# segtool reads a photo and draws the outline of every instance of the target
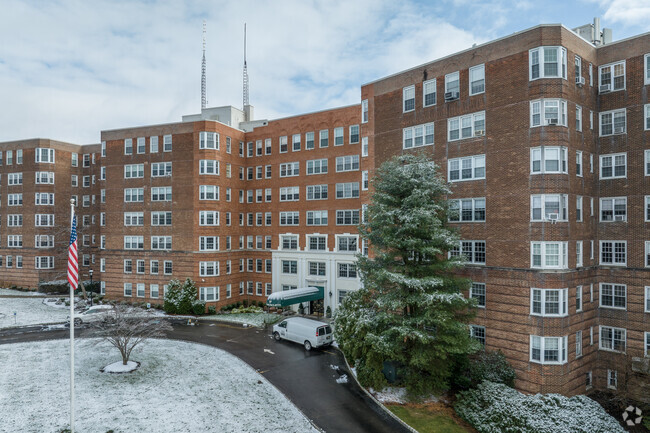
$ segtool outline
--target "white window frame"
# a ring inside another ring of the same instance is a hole
[[[627,285],[607,282],[601,282],[599,285],[599,307],[603,308],[619,310],[627,310],[627,304],[628,298]],[[611,304],[604,300],[606,289],[608,294],[607,296],[611,298]],[[623,298],[623,305],[620,305],[620,298]],[[619,300],[618,305],[617,304],[617,299]]]
[[[306,211],[306,226],[328,226],[328,210],[312,210],[310,211]]]
[[[569,212],[568,205],[568,195],[564,194],[533,194],[530,199],[530,215],[531,221],[543,222],[544,221],[559,221],[564,222],[568,221],[568,216]],[[554,198],[557,198],[558,206],[558,213],[546,212],[547,202],[551,203]],[[535,218],[535,209],[540,209],[540,218]],[[539,200],[539,207],[536,207],[535,201]]]
[[[626,353],[627,345],[627,330],[623,328],[599,325],[599,350],[621,353]],[[617,330],[619,334],[619,337],[621,333],[623,338],[622,340],[624,345],[623,350],[615,350],[616,342],[621,340],[620,338],[616,339],[616,334]],[[611,332],[611,339],[603,337],[603,332],[608,330],[612,331]],[[609,343],[605,342],[609,341]]]
[[[552,289],[530,288],[530,308],[529,313],[532,316],[547,317],[564,317],[568,316],[568,288],[556,289]],[[547,304],[549,305],[554,304],[548,298],[555,293],[557,296],[557,313],[553,313],[547,312]],[[538,313],[534,309],[534,302],[539,302],[540,309]],[[540,297],[538,301],[535,301],[535,294],[539,294]]]
[[[423,107],[435,106],[437,102],[437,87],[436,78],[429,80],[423,82]],[[431,99],[433,99],[431,103],[427,104],[427,95],[433,95]]]
[[[465,263],[476,265],[485,265],[487,261],[487,242],[484,240],[467,240],[463,239],[458,242],[457,246],[454,246],[448,253],[448,257],[457,257],[461,256],[465,258]],[[476,248],[482,244],[482,252],[485,257],[485,261],[479,261],[478,256],[480,251]]]
[[[486,285],[485,283],[472,282],[469,292],[469,298],[473,299],[477,299],[477,308],[486,308],[486,300],[487,296]],[[483,293],[476,293],[476,290],[480,290]],[[481,304],[481,297],[483,301]]]
[[[530,101],[530,127],[533,128],[542,126],[553,125],[568,127],[567,101],[563,99],[540,99],[536,100]],[[554,118],[547,114],[547,107],[549,110],[553,109],[557,109],[557,118],[555,123],[551,123]],[[536,119],[538,115],[539,120]]]
[[[486,200],[483,196],[478,198],[472,198],[452,199],[448,200],[449,210],[448,221],[456,223],[475,222],[486,222]],[[464,210],[469,210],[471,213],[471,219],[464,219]],[[483,218],[478,220],[477,215],[482,208],[483,214]],[[479,204],[482,200],[483,207],[477,207],[477,201]]]
[[[448,164],[448,182],[459,182],[485,179],[486,170],[485,155],[475,155],[466,157],[449,159]],[[471,176],[469,177],[463,178],[463,170],[467,170],[469,168],[463,166],[466,161],[470,162],[469,170],[471,170]],[[456,171],[451,168],[457,164],[458,166],[457,170],[458,172],[458,179],[452,179],[451,172]],[[483,168],[482,174],[477,174],[477,170]]]
[[[568,337],[566,336],[553,337],[547,336],[548,337],[532,335],[530,336],[529,351],[529,361],[532,363],[552,365],[559,365],[566,364],[568,359]],[[547,340],[557,340],[558,361],[545,361],[545,352],[548,345]],[[538,341],[539,345],[539,359],[535,359],[533,355],[534,341]]]
[[[430,146],[434,145],[434,122],[425,124],[412,126],[412,127],[403,128],[403,149],[408,149],[426,146]]]
[[[480,64],[482,65],[477,65],[469,68],[469,95],[471,96],[480,94],[485,93],[486,82],[485,71],[485,64]],[[473,91],[473,82],[483,81],[481,90]],[[482,78],[473,78],[473,73],[480,73]]]
[[[568,250],[567,242],[533,241],[530,244],[530,267],[533,269],[568,269],[567,249]],[[552,245],[557,245],[558,256],[557,265],[547,264],[548,255],[547,250]],[[536,265],[534,261],[536,246],[539,246],[540,264]]]
[[[627,241],[621,240],[599,240],[599,261],[600,265],[609,266],[627,266],[627,257],[628,253],[627,248]],[[603,262],[603,247],[609,244],[611,244],[610,246],[612,250],[612,262]],[[625,259],[624,261],[616,260],[616,246],[624,245],[625,252],[624,250]]]
[[[368,99],[363,99],[361,105],[362,123],[366,123],[368,122],[369,114],[368,116],[369,111],[368,106]],[[311,132],[312,136],[312,147],[310,148],[313,148],[313,139],[314,137],[313,132]]]
[[[306,200],[312,201],[313,200],[328,200],[328,184],[322,184],[320,185],[306,185]]]
[[[360,167],[360,162],[359,155],[346,155],[344,156],[336,157],[336,163],[335,168],[337,173],[344,172],[354,171],[358,171]]]
[[[562,146],[542,146],[540,147],[531,148],[530,153],[531,156],[530,161],[530,169],[531,174],[568,174],[567,164],[568,158],[568,151],[566,147]],[[557,161],[558,165],[558,170],[547,170],[547,163]],[[547,159],[548,154],[552,151],[557,153],[559,159]],[[535,171],[535,162],[539,160],[539,170]],[[536,159],[538,154],[540,160]]]
[[[599,114],[599,136],[603,137],[622,134],[627,134],[627,121],[626,108],[619,109],[601,112]],[[620,125],[616,125],[616,120],[617,116],[620,120],[621,113],[624,120],[623,122],[622,129],[617,130],[616,127],[620,128]],[[611,125],[611,131],[604,132],[604,126]],[[609,121],[605,120],[609,117]]]
[[[598,74],[599,94],[607,93],[626,89],[626,64],[625,60],[610,63],[605,65],[599,66],[598,70]],[[615,85],[615,80],[616,76],[614,74],[616,67],[622,65],[623,73],[623,86],[616,88]],[[601,87],[607,84],[603,84],[603,78],[602,73],[607,70],[609,70],[610,79],[609,88],[608,90],[602,90]]]
[[[529,81],[547,78],[560,78],[567,79],[567,49],[561,46],[542,46],[529,50]],[[556,54],[557,58],[555,62],[558,73],[557,75],[550,75],[546,76],[544,67],[546,62],[544,59],[544,50],[557,50]],[[533,60],[535,56],[538,61],[538,77],[533,77]]]
[[[445,94],[452,92],[458,92],[460,97],[460,82],[459,71],[456,71],[445,75]]]
[[[604,197],[599,199],[599,218],[600,222],[621,222],[619,221],[627,222],[627,197],[623,196],[624,197]],[[605,203],[608,203],[609,208],[606,210],[611,211],[611,219],[607,219],[603,218]],[[616,206],[621,205],[621,201],[624,207],[624,211],[623,215],[616,215]]]
[[[415,85],[411,85],[403,88],[403,92],[402,107],[404,113],[414,111],[415,109]],[[412,107],[411,104],[411,100],[412,102]]]
[[[449,142],[467,139],[485,135],[486,131],[486,120],[485,111],[482,111],[460,116],[447,119],[447,127],[448,137],[447,139]],[[456,130],[458,133],[458,137],[452,138],[452,134]],[[464,131],[468,129],[469,127],[469,135],[464,135]],[[482,124],[482,128],[476,126]]]

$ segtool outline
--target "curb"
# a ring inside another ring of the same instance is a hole
[[[359,383],[356,376],[352,372],[351,368],[345,355],[338,347],[337,349],[342,355],[347,367],[349,374],[368,397],[371,399],[386,413],[401,424],[408,430],[413,433],[420,433],[415,429],[407,424],[400,418],[387,408],[378,400],[364,387]]]

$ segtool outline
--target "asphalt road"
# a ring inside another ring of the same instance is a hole
[[[329,433],[390,433],[409,432],[403,426],[388,415],[367,396],[352,378],[345,383],[337,383],[336,379],[345,374],[350,375],[345,366],[345,362],[339,351],[334,349],[313,349],[307,353],[301,345],[284,341],[278,342],[272,339],[270,328],[265,330],[217,322],[211,323],[201,322],[201,326],[174,325],[174,331],[169,334],[169,338],[200,343],[220,348],[238,357],[254,368],[289,398],[316,426]],[[69,338],[69,331],[60,329],[46,330],[41,325],[0,331],[0,344],[46,340],[58,338]],[[75,327],[75,337],[91,336],[92,330]]]

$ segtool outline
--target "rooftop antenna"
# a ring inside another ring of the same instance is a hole
[[[247,70],[246,53],[246,22],[244,28],[244,55],[243,78],[243,105],[244,111],[249,104],[249,82]]]
[[[203,23],[202,38],[202,45],[203,53],[201,71],[201,109],[205,109],[207,105],[206,86],[206,59],[205,55],[206,49],[206,22],[204,19]]]

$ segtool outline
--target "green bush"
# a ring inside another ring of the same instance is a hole
[[[212,315],[216,314],[216,307],[214,306],[209,306],[208,309],[208,314]]]
[[[205,314],[205,302],[201,301],[198,301],[193,304],[193,313],[197,315],[201,315]]]
[[[514,387],[514,382],[516,378],[516,374],[513,368],[507,361],[501,350],[489,352],[482,350],[470,356],[461,356],[456,358],[454,372],[451,386],[456,389],[465,389],[474,388],[484,381],[489,381],[495,383],[502,383],[510,387]]]
[[[163,308],[168,314],[204,314],[205,310],[205,302],[197,300],[197,290],[194,282],[188,277],[185,282],[181,284],[180,281],[175,279],[170,281],[164,300]],[[195,312],[200,310],[200,313]]]

